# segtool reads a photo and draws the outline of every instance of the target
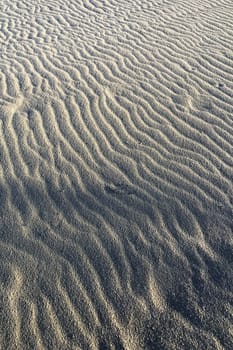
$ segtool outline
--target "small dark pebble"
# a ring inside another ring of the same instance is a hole
[[[220,82],[218,84],[218,88],[221,89],[224,87],[224,84]]]

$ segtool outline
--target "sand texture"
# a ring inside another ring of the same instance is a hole
[[[0,0],[0,350],[233,350],[233,0]]]

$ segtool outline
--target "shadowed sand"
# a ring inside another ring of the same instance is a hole
[[[233,31],[233,0],[153,0],[61,0],[0,0],[0,299],[0,349],[7,350],[208,350],[233,350]]]

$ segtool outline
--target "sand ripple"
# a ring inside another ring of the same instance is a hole
[[[152,0],[75,0],[67,1],[1,0],[0,60],[0,258],[0,349],[97,349],[101,350],[172,349],[233,349],[233,244],[232,240],[233,194],[233,44],[232,1]]]

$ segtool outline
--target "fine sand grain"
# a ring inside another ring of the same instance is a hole
[[[0,0],[0,328],[0,350],[233,350],[233,35],[233,0]]]

